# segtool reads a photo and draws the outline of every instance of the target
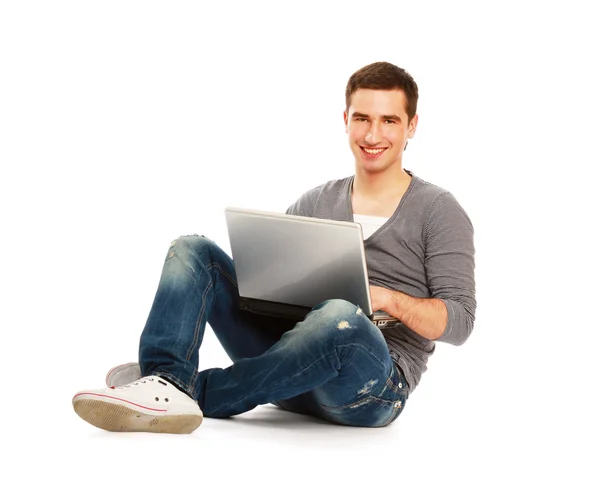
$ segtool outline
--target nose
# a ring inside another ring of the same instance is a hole
[[[372,122],[369,128],[369,130],[365,137],[365,141],[371,145],[375,145],[381,141],[381,128],[378,122]]]

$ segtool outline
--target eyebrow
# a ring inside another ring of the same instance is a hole
[[[401,118],[395,115],[383,115],[381,118],[385,120],[394,120],[399,122],[403,122]],[[369,115],[358,112],[354,112],[352,115],[353,118],[365,118],[369,119],[370,117]]]

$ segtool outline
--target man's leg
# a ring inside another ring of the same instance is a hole
[[[309,413],[341,424],[363,426],[383,426],[395,419],[404,406],[407,396],[406,382],[391,360],[385,339],[378,328],[373,325],[357,306],[341,300],[330,300],[314,308],[303,321],[287,332],[269,350],[258,356],[241,359],[226,369],[212,368],[200,372],[194,381],[192,393],[207,417],[227,417],[248,411],[260,404],[276,402],[297,411],[304,409]]]
[[[239,309],[237,283],[232,259],[212,241],[202,236],[186,236],[173,241],[167,255],[155,298],[145,327],[141,335],[139,355],[142,376],[154,374],[165,377],[189,394],[193,394],[192,387],[195,383],[198,373],[199,350],[207,321],[232,361],[260,355],[276,343],[282,333],[294,326],[294,322],[253,314]]]
[[[284,323],[240,311],[237,306],[237,288],[234,277],[232,260],[213,242],[200,236],[182,237],[173,242],[167,256],[154,302],[140,342],[140,359],[143,378],[136,377],[132,383],[114,385],[100,390],[82,390],[73,397],[74,410],[86,421],[104,430],[185,433],[192,432],[202,422],[202,412],[190,393],[197,373],[198,349],[201,343],[207,319],[211,319],[211,326],[233,360],[260,354],[274,344],[281,334]],[[136,367],[124,375],[135,373]]]
[[[393,366],[382,334],[362,313],[358,307],[341,300],[328,301],[313,309],[305,319],[278,339],[282,331],[291,326],[290,322],[267,318],[240,311],[237,306],[237,291],[231,259],[209,239],[194,236],[175,240],[168,253],[154,303],[140,342],[140,361],[143,375],[168,379],[198,402],[208,417],[225,417],[247,411],[260,404],[277,402],[287,408],[308,413],[348,425],[382,426],[394,419],[403,407],[406,393]],[[174,405],[157,392],[167,387],[151,379],[118,389],[122,393],[82,392],[73,399],[85,408],[75,409],[84,419],[97,426],[111,430],[134,430],[184,432],[184,427],[171,427],[180,419],[169,413]],[[224,369],[214,368],[197,373],[198,353],[207,320],[234,362],[231,367]],[[138,403],[145,398],[144,387],[154,385],[150,401],[155,407],[165,405],[160,414],[150,412]],[[107,402],[129,405],[125,412],[105,405],[95,406]],[[194,416],[193,410],[182,397],[176,405]],[[200,422],[194,421],[186,431],[195,428]]]

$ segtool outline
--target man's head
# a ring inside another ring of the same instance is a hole
[[[377,62],[361,68],[350,77],[346,89],[346,107],[344,118],[351,148],[359,165],[368,172],[380,172],[401,161],[408,139],[413,137],[418,121],[417,115],[418,87],[411,75],[401,68],[386,62]]]
[[[377,62],[368,65],[355,72],[349,79],[346,88],[345,96],[346,100],[346,111],[347,113],[351,103],[352,96],[358,89],[384,90],[388,91],[393,90],[400,90],[404,92],[406,99],[406,104],[405,109],[410,121],[417,112],[418,92],[418,86],[410,74],[403,69],[388,62]]]

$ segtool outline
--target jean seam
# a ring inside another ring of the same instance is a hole
[[[233,284],[237,289],[237,281],[231,277],[222,269],[218,263],[211,263],[211,265],[207,268],[210,269],[216,267],[225,278],[229,280],[231,284]]]
[[[340,406],[320,404],[323,408],[330,410],[334,410],[344,411],[352,408],[359,404],[358,406],[362,406],[362,404],[378,403],[384,406],[389,406],[394,405],[395,401],[383,399],[373,395],[369,395],[350,403]]]
[[[214,282],[210,273],[211,268],[209,266],[206,271],[209,271],[209,284],[205,289],[202,296],[202,306],[199,313],[198,317],[196,321],[194,332],[194,337],[191,345],[186,356],[186,361],[189,362],[195,350],[199,348],[198,344],[201,326],[200,325],[204,316],[206,308],[206,297],[210,289],[214,287]],[[194,372],[191,376],[189,384],[189,388],[193,391],[194,390],[198,375],[198,368],[195,368]]]
[[[220,273],[224,277],[233,285],[237,288],[237,283],[224,271],[218,263],[210,262],[212,263],[205,268],[209,272],[210,282],[203,294],[202,301],[203,301],[198,318],[196,322],[194,334],[194,339],[190,347],[186,356],[186,360],[189,361],[194,352],[198,347],[198,339],[200,328],[200,324],[204,316],[206,308],[206,296],[208,292],[214,285],[214,280],[210,274],[215,267]],[[195,391],[197,380],[199,373],[197,369],[192,376],[189,387],[192,391]]]
[[[213,286],[213,281],[211,277],[209,283],[205,289],[202,296],[202,306],[199,313],[195,326],[193,340],[190,346],[186,355],[186,361],[189,361],[195,350],[198,346],[198,340],[200,328],[200,324],[204,315],[204,312],[206,308],[206,296],[208,292]]]
[[[397,384],[394,384],[392,380],[394,369],[398,370],[398,377],[401,378],[403,377],[394,362],[392,360],[392,369],[390,374],[386,380],[386,385],[389,389],[395,393],[404,393],[407,388],[407,383],[404,378],[400,380],[398,380],[402,382],[402,388],[399,388]]]

